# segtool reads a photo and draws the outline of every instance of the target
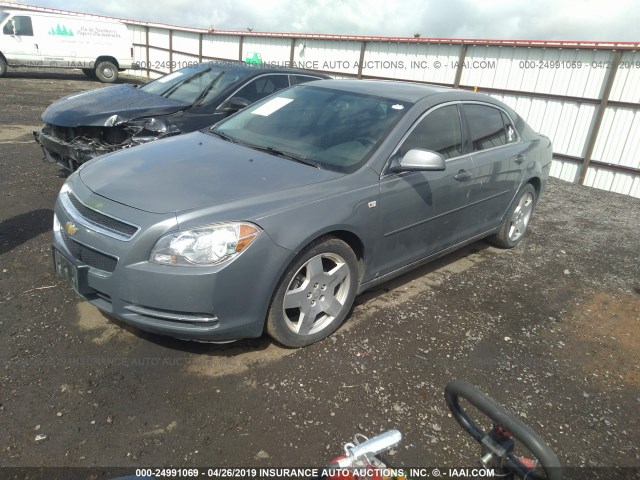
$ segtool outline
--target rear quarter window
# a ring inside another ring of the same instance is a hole
[[[321,77],[317,77],[309,75],[291,75],[290,78],[290,82],[292,86],[295,85],[304,83],[312,81],[324,79]]]

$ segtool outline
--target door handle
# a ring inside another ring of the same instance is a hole
[[[462,169],[453,177],[458,181],[465,181],[471,178],[473,176],[469,172],[463,169]]]
[[[523,155],[518,155],[515,159],[515,163],[520,164],[525,160],[525,156]]]

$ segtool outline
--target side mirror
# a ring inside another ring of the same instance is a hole
[[[395,171],[443,171],[446,169],[446,165],[444,157],[438,153],[430,150],[412,149],[407,152],[396,164],[393,169]]]
[[[216,111],[218,112],[225,113],[229,115],[247,107],[252,103],[248,100],[241,97],[232,97],[232,98],[220,105]]]

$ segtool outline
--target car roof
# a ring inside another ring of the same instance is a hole
[[[382,97],[414,103],[431,96],[438,95],[440,99],[445,101],[466,100],[487,101],[491,103],[497,103],[484,94],[449,87],[394,80],[369,80],[347,79],[337,79],[330,82],[322,80],[307,82],[302,86],[314,86]]]

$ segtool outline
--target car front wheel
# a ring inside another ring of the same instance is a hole
[[[7,64],[3,58],[1,56],[0,59],[0,77],[4,76],[7,70]]]
[[[536,193],[535,188],[530,184],[526,184],[519,192],[509,209],[505,217],[505,221],[496,234],[488,239],[494,244],[503,248],[513,248],[521,241],[526,231],[532,215],[536,202]]]
[[[358,261],[352,249],[344,242],[336,238],[326,238],[312,244],[301,252],[294,262],[290,265],[279,285],[271,304],[267,320],[267,331],[278,342],[289,347],[300,347],[312,344],[326,337],[336,330],[345,319],[351,308],[356,294],[358,279]]]

